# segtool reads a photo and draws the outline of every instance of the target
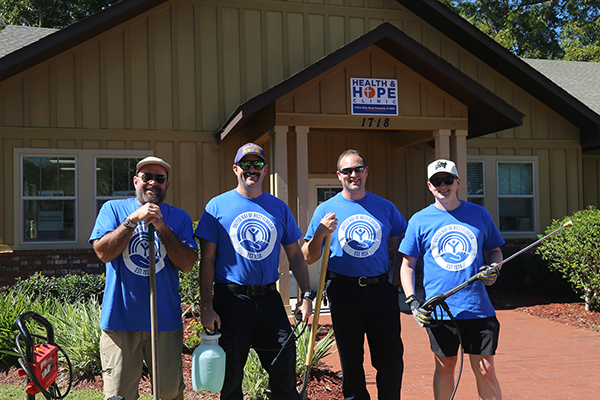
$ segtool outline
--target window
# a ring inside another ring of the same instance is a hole
[[[23,224],[24,241],[28,242],[61,240],[66,241],[75,241],[76,182],[75,175],[76,157],[22,157],[22,164],[23,177],[22,184],[22,198],[24,214]]]
[[[135,197],[135,188],[133,184],[133,178],[136,173],[136,165],[142,158],[95,158],[96,166],[96,215],[101,207],[106,201],[114,199],[131,197]]]
[[[536,216],[538,212],[536,194],[536,173],[537,157],[533,156],[469,156],[467,163],[467,175],[468,201],[484,206],[490,213],[494,221],[503,235],[510,235],[515,234],[515,238],[523,234],[536,232]]]
[[[498,200],[499,220],[500,230],[505,231],[533,231],[534,211],[533,170],[533,163],[518,163],[498,162]]]
[[[467,175],[468,197],[468,201],[485,207],[485,195],[484,172],[484,163],[480,161],[474,162],[467,162]]]
[[[93,227],[97,213],[103,203],[111,199],[131,197],[135,195],[133,180],[136,165],[139,160],[153,153],[147,150],[136,151],[66,149],[36,149],[14,148],[15,171],[19,171],[14,181],[16,210],[14,219],[15,249],[79,248],[90,247],[87,241]]]

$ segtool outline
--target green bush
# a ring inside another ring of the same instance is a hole
[[[262,366],[259,358],[255,351],[251,348],[244,370],[244,377],[242,385],[244,394],[251,400],[256,400],[267,399],[270,393],[269,386],[269,381],[267,373]],[[297,331],[302,332],[298,338],[296,344],[296,374],[302,376],[304,375],[306,367],[306,359],[310,337],[310,327],[301,322]],[[314,346],[311,367],[311,371],[317,368],[319,361],[333,353],[332,348],[335,342],[333,336],[333,329],[330,329],[324,337]]]
[[[591,205],[587,209],[575,212],[572,217],[566,217],[562,221],[554,220],[545,233],[546,235],[566,224],[569,219],[573,223],[572,227],[565,228],[540,244],[537,253],[541,255],[544,260],[548,261],[550,269],[560,271],[571,284],[576,292],[580,294],[585,303],[586,310],[600,309],[600,255],[599,251],[600,237],[600,211]]]
[[[15,343],[15,338],[19,332],[16,326],[17,317],[27,311],[33,311],[48,320],[53,329],[55,342],[63,349],[69,358],[72,365],[74,374],[79,379],[90,378],[101,373],[99,346],[100,330],[99,326],[100,312],[100,306],[97,300],[93,297],[86,301],[66,302],[56,298],[49,297],[42,299],[31,300],[31,296],[20,291],[16,291],[12,293],[6,292],[0,293],[0,357],[5,367],[15,365],[20,355]],[[47,332],[42,325],[29,319],[26,324],[30,333],[47,337]],[[37,338],[35,342],[43,342]],[[20,341],[23,347],[24,342]]]
[[[199,318],[199,312],[201,304],[201,300],[199,282],[199,277],[200,271],[199,266],[201,257],[200,250],[198,250],[198,258],[195,263],[193,269],[187,273],[179,273],[180,280],[179,293],[181,298],[182,304],[186,307],[183,311],[184,316],[190,314],[195,317]],[[195,221],[193,224],[193,229],[195,229],[199,221]],[[198,249],[200,249],[199,240],[196,238]]]
[[[56,298],[67,302],[71,302],[85,300],[96,297],[101,303],[105,284],[105,275],[81,274],[70,274],[58,277],[48,276],[44,276],[39,272],[26,279],[17,278],[17,282],[13,285],[12,290],[16,290],[31,295],[32,299],[36,299],[50,297]]]

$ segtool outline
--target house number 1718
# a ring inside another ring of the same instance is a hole
[[[389,123],[390,119],[388,118],[363,118],[362,127],[379,127],[381,126],[385,127],[389,127]]]

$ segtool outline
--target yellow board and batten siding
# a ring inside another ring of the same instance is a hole
[[[15,210],[13,183],[13,147],[147,150],[176,163],[168,201],[187,210],[194,220],[199,218],[208,199],[236,185],[231,166],[235,150],[243,141],[243,135],[219,147],[211,135],[238,106],[385,21],[392,24],[526,114],[526,125],[484,138],[466,142],[472,155],[512,148],[515,153],[540,156],[541,225],[587,204],[598,203],[598,185],[582,185],[583,175],[599,179],[598,157],[581,156],[576,128],[469,53],[391,0],[356,1],[342,0],[319,3],[226,0],[198,1],[173,0],[126,22],[55,57],[0,83],[0,139],[4,168],[0,181],[4,195],[0,197],[0,243],[14,244],[13,214]],[[378,49],[369,49],[277,102],[275,124],[311,126],[309,156],[315,152],[329,175],[341,150],[354,146],[365,152],[371,168],[370,190],[393,200],[407,217],[430,202],[420,171],[434,155],[423,133],[454,121],[459,125],[466,116],[464,109],[417,75]],[[401,121],[399,130],[368,130],[355,123],[363,118],[349,115],[348,79],[352,77],[399,78]],[[420,191],[405,190],[423,185]],[[288,164],[288,173],[296,170]]]

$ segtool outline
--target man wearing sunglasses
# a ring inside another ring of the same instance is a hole
[[[126,399],[138,399],[138,387],[142,374],[144,360],[152,370],[149,271],[148,246],[152,245],[156,247],[155,256],[157,295],[158,344],[160,356],[159,374],[160,380],[160,398],[182,400],[184,387],[182,369],[181,346],[183,339],[183,329],[179,291],[179,271],[186,272],[191,270],[197,258],[197,246],[194,238],[191,218],[186,211],[164,203],[169,185],[168,177],[171,169],[169,164],[157,157],[147,157],[139,162],[133,181],[136,192],[136,198],[108,201],[101,207],[90,240],[99,258],[106,263],[106,281],[100,323],[101,332],[100,347],[104,386],[104,397],[121,396]],[[156,232],[154,244],[148,244],[148,227],[151,223],[155,226]]]
[[[200,275],[200,285],[202,300],[202,326],[212,330],[218,328],[222,334],[220,343],[226,354],[226,373],[221,395],[222,400],[243,400],[242,380],[249,349],[254,348],[268,374],[272,400],[300,399],[296,386],[296,354],[294,340],[287,344],[273,365],[273,361],[292,330],[280,295],[276,288],[279,272],[280,249],[282,245],[290,263],[290,268],[303,293],[295,313],[305,323],[312,313],[312,301],[316,294],[310,291],[309,272],[298,243],[302,235],[287,204],[262,190],[262,184],[268,170],[263,149],[254,143],[247,143],[239,148],[234,159],[233,171],[238,179],[237,187],[210,200],[207,205],[194,234],[200,239],[201,254]]]
[[[493,267],[503,259],[500,247],[504,242],[489,213],[481,206],[457,198],[457,191],[460,186],[460,180],[456,166],[452,161],[440,159],[428,165],[428,187],[434,197],[434,203],[413,215],[409,221],[405,237],[398,250],[403,254],[401,270],[402,286],[416,321],[427,329],[435,363],[433,387],[435,400],[446,400],[451,397],[455,384],[454,376],[459,344],[459,331],[464,351],[469,354],[476,381],[480,399],[501,399],[501,393],[494,369],[494,356],[498,343],[499,323],[485,287],[494,283],[499,273],[499,269]],[[478,275],[479,280],[447,298],[446,302],[456,321],[456,325],[444,311],[437,317],[442,320],[440,325],[434,328],[427,327],[432,321],[431,312],[420,307],[423,301],[415,296],[415,268],[420,254],[423,254],[423,284],[426,298],[444,293],[466,281],[472,276]]]
[[[328,271],[327,293],[343,375],[342,390],[346,399],[361,400],[369,399],[363,366],[365,334],[368,341],[371,355],[371,362],[377,371],[376,377],[379,400],[400,399],[401,384],[403,371],[403,346],[400,335],[399,280],[399,257],[394,257],[391,264],[388,248],[388,239],[393,250],[397,249],[407,224],[405,220],[393,203],[367,191],[365,186],[369,171],[363,156],[358,150],[347,150],[340,155],[337,166],[337,175],[342,185],[342,191],[316,208],[308,228],[302,250],[308,263],[312,264],[321,257],[324,240],[327,235],[332,234]]]

